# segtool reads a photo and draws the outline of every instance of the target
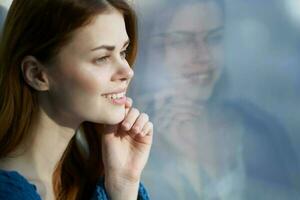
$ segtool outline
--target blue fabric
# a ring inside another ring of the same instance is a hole
[[[41,198],[38,194],[35,186],[31,184],[22,176],[17,172],[13,171],[8,172],[6,171],[0,170],[0,200],[21,200],[19,199],[26,200],[41,200]]]
[[[92,200],[109,200],[108,196],[105,190],[104,183],[104,179],[101,179],[97,185],[96,190],[92,198]],[[150,200],[150,199],[146,190],[144,186],[140,183],[138,193],[138,200]]]
[[[15,171],[8,171],[0,170],[0,200],[42,200],[39,194],[37,193],[37,189],[35,185],[29,183],[22,175]],[[104,179],[102,179],[97,185],[95,191],[93,195],[92,200],[109,200],[109,198],[105,190],[104,185]],[[149,197],[146,191],[146,190],[142,184],[141,183],[139,188],[138,195],[138,200],[149,200]]]

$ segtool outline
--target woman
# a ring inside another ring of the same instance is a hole
[[[144,179],[151,190],[152,199],[268,199],[270,194],[275,194],[283,199],[291,196],[285,195],[284,198],[278,194],[286,193],[286,188],[293,188],[290,174],[297,170],[297,165],[289,165],[290,161],[295,162],[294,152],[290,151],[290,144],[285,135],[286,133],[274,118],[256,106],[246,101],[228,100],[224,98],[228,81],[226,68],[224,68],[223,49],[224,44],[223,40],[225,20],[224,5],[223,0],[170,0],[162,7],[160,12],[156,9],[154,13],[161,13],[157,19],[153,19],[153,14],[149,14],[147,24],[150,25],[144,35],[146,39],[141,42],[148,42],[145,46],[145,56],[140,69],[144,72],[144,77],[139,76],[142,80],[133,86],[139,86],[149,80],[149,84],[142,88],[140,94],[141,98],[136,101],[144,107],[148,106],[147,110],[156,125],[156,138],[149,162],[144,174]],[[157,169],[160,169],[161,176],[156,177]],[[275,189],[274,185],[281,185]],[[156,81],[152,81],[154,76]],[[268,193],[264,191],[273,191]]]
[[[234,123],[229,123],[224,114],[217,109],[209,106],[217,83],[220,79],[223,69],[223,48],[224,16],[222,0],[189,0],[185,1],[170,2],[164,8],[164,12],[157,21],[153,23],[150,45],[146,56],[151,64],[151,71],[156,72],[160,70],[165,82],[161,83],[164,87],[155,88],[150,97],[146,95],[145,100],[152,99],[149,104],[153,119],[160,124],[156,128],[158,135],[152,155],[152,163],[145,172],[145,179],[151,186],[153,199],[202,199],[241,199],[244,173],[240,160],[239,144],[240,140],[239,127]],[[163,183],[156,185],[158,181],[154,175],[157,165],[162,170]],[[224,134],[224,126],[232,134]],[[229,179],[233,181],[226,183],[226,187],[222,186],[224,182]],[[227,149],[215,148],[223,144]],[[161,64],[152,64],[156,61]],[[157,71],[152,68],[159,67]],[[233,184],[240,182],[239,186]]]
[[[14,0],[8,13],[1,40],[0,51],[1,68],[0,75],[0,160],[0,199],[69,199],[137,199],[149,199],[145,190],[139,183],[142,171],[147,161],[152,141],[153,126],[147,115],[132,107],[132,100],[126,97],[126,91],[133,74],[132,67],[136,52],[136,19],[133,11],[125,1],[117,0]]]

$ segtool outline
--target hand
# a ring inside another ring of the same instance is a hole
[[[97,125],[96,127],[102,135],[102,153],[105,172],[105,177],[114,177],[112,178],[134,183],[135,182],[139,182],[142,170],[145,166],[148,159],[152,142],[153,132],[153,126],[148,117],[145,113],[140,113],[136,108],[132,108],[132,100],[128,97],[125,106],[126,112],[125,117],[122,123],[115,125]]]

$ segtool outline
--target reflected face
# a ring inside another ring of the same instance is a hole
[[[176,13],[167,29],[164,39],[165,53],[165,63],[174,81],[176,89],[184,94],[186,98],[206,100],[210,97],[216,82],[219,79],[223,62],[223,28],[222,11],[216,3],[211,1],[182,6]]]
[[[47,68],[49,77],[50,88],[48,92],[49,94],[49,105],[58,119],[71,119],[73,123],[80,123],[84,121],[89,121],[97,123],[112,124],[116,124],[122,121],[125,115],[125,95],[129,82],[133,75],[133,72],[126,59],[126,51],[129,41],[125,26],[123,15],[115,9],[110,11],[97,15],[91,23],[77,30],[72,39],[67,45],[62,48],[53,64]]]

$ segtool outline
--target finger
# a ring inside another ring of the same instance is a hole
[[[132,102],[133,102],[131,98],[127,97],[126,96],[125,110],[125,115],[127,115],[129,111],[132,106]]]
[[[122,126],[124,130],[129,131],[132,127],[136,120],[140,114],[140,111],[139,113],[138,109],[135,108],[131,108],[128,113],[125,117],[124,121],[122,122]]]
[[[133,102],[131,98],[130,97],[126,97],[126,99],[125,108],[129,108],[132,107],[132,102]]]
[[[147,114],[143,113],[142,114],[141,113],[135,122],[132,128],[133,133],[137,134],[138,133],[140,132],[145,125],[149,120],[149,116]]]
[[[148,121],[142,129],[141,132],[142,136],[147,136],[145,135],[149,136],[153,134],[153,123],[149,121]]]

